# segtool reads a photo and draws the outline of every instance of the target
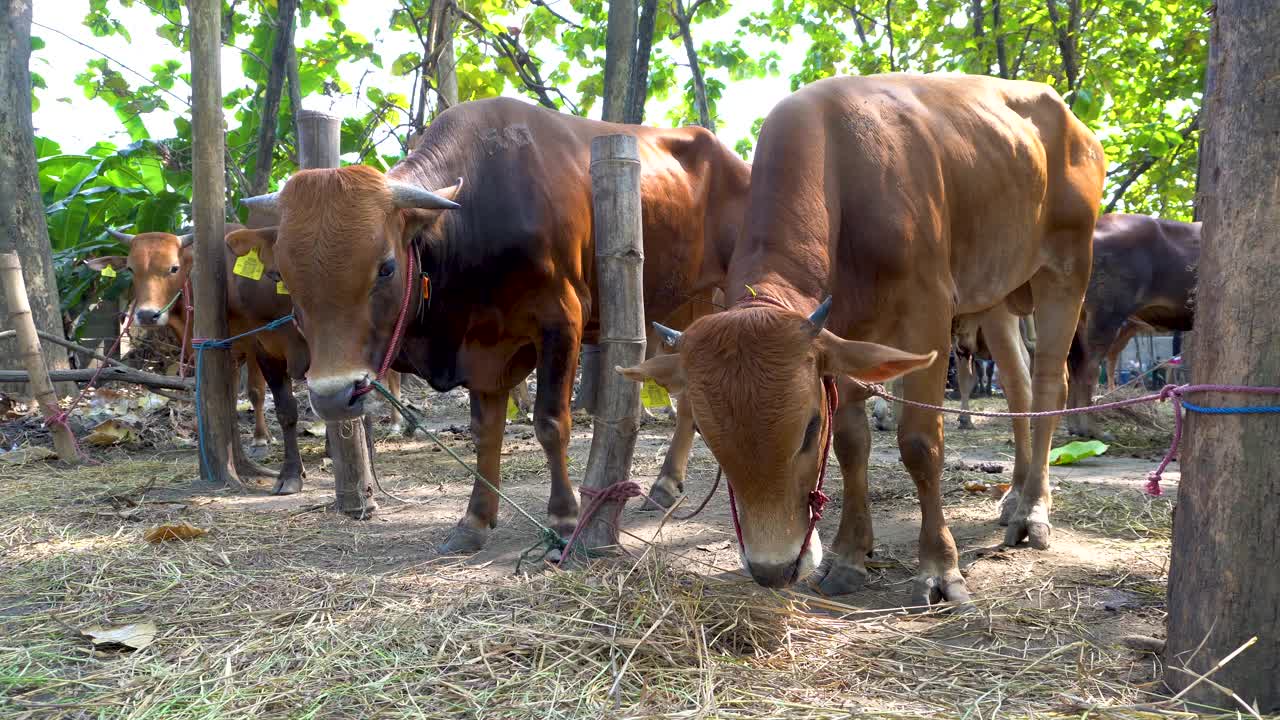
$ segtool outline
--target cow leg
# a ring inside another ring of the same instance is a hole
[[[505,424],[506,392],[480,392],[473,389],[470,393],[470,427],[476,450],[478,472],[488,483],[475,479],[466,514],[451,531],[439,550],[443,554],[472,553],[483,548],[493,528],[497,526],[499,496],[492,488],[500,487],[500,460]]]
[[[538,388],[534,402],[534,423],[535,435],[544,449],[548,462],[551,484],[548,506],[548,525],[563,537],[568,539],[577,525],[579,507],[567,469],[567,451],[572,429],[571,406],[573,385],[580,348],[581,328],[569,325],[543,329],[538,355],[537,378]]]
[[[247,386],[246,390],[253,409],[254,417],[253,446],[266,446],[270,444],[272,439],[265,418],[265,398],[267,383],[257,360],[257,353],[248,353],[246,357],[247,367]]]
[[[942,419],[940,413],[908,405],[903,407],[898,430],[898,440],[902,460],[915,483],[922,516],[919,544],[920,573],[913,594],[913,602],[918,605],[932,604],[940,601],[967,602],[970,596],[965,582],[958,569],[958,555],[953,537],[947,525],[942,511],[941,474],[944,448]],[[905,399],[940,406],[943,402],[946,366],[939,362],[904,377]],[[933,342],[920,345],[906,345],[916,351],[936,350],[940,357],[949,349],[949,326],[942,326],[933,333]]]
[[[273,359],[259,353],[256,364],[260,367],[260,371],[272,393],[277,419],[281,427],[284,445],[284,462],[276,479],[272,492],[276,495],[294,494],[301,491],[304,472],[298,445],[297,425],[299,413],[296,400],[293,394],[291,380],[288,375],[286,362],[282,359]]]
[[[818,586],[822,593],[828,595],[846,594],[857,590],[864,584],[868,574],[865,564],[873,549],[874,538],[869,506],[867,474],[871,440],[871,434],[866,415],[866,393],[850,382],[841,381],[839,389],[841,404],[835,418],[833,443],[844,481],[844,495],[840,523],[830,552],[827,566]]]
[[[530,394],[527,378],[520,380],[512,390],[510,394],[512,400],[523,418],[533,411],[533,401]]]
[[[1099,368],[1109,350],[1117,342],[1127,318],[1119,313],[1088,318],[1087,325],[1077,338],[1076,352],[1083,354],[1078,358],[1073,358],[1071,374],[1071,407],[1087,407],[1092,405],[1094,390],[1098,382]],[[1068,416],[1068,427],[1071,434],[1086,437],[1093,437],[1109,441],[1110,435],[1095,429],[1092,417],[1089,413]],[[1039,328],[1042,335],[1045,329]]]
[[[391,404],[390,414],[391,426],[390,431],[391,435],[402,434],[408,437],[412,436],[412,431],[406,426],[402,417],[395,405]],[[399,400],[402,395],[402,374],[393,370],[387,373],[386,382],[387,389],[393,397]]]
[[[961,356],[957,353],[956,366],[956,379],[962,413],[958,417],[958,427],[962,429],[973,429],[971,417],[967,414],[970,408],[970,400],[976,380],[973,366],[977,361],[971,356]]]
[[[1032,287],[1037,303],[1035,318],[1038,334],[1035,374],[1032,381],[1032,410],[1038,412],[1059,410],[1064,407],[1067,391],[1066,362],[1087,283],[1087,277],[1058,277],[1044,269],[1033,278]],[[1049,548],[1051,531],[1050,514],[1052,503],[1048,481],[1048,458],[1058,417],[1036,417],[1032,424],[1033,445],[1032,458],[1017,507],[1010,516],[1004,544],[1014,546],[1026,539],[1034,549]],[[1072,264],[1087,268],[1089,264],[1087,255]]]
[[[981,328],[996,366],[1000,369],[1000,376],[1009,411],[1018,413],[1028,411],[1031,406],[1030,376],[1025,348],[1022,344],[1016,315],[1004,313],[992,313],[985,318]],[[1013,475],[1010,489],[1001,500],[1000,525],[1007,525],[1017,508],[1022,489],[1031,466],[1031,424],[1029,418],[1013,418],[1012,422],[1015,446]]]
[[[676,428],[659,475],[649,490],[648,495],[653,505],[660,509],[670,508],[683,493],[688,463],[692,451],[695,432],[693,416],[687,393],[675,397],[676,405]]]

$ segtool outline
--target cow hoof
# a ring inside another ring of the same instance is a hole
[[[1015,517],[1009,524],[1006,531],[1004,544],[1011,547],[1019,545],[1025,540],[1030,547],[1037,550],[1045,550],[1050,547],[1051,525],[1047,520],[1030,519],[1032,517],[1019,518]]]
[[[912,598],[912,605],[919,610],[936,609],[938,605],[948,604],[951,610],[965,612],[972,610],[971,596],[964,580],[959,571],[953,569],[940,576],[929,576],[917,577],[913,583]]]
[[[272,490],[272,495],[290,495],[299,493],[302,489],[303,485],[303,473],[299,470],[283,469],[277,478]]]
[[[437,548],[440,554],[471,554],[483,549],[492,530],[487,529],[479,529],[458,525],[453,528],[444,542]]]
[[[958,429],[971,430],[973,429],[973,424],[970,416],[966,415],[960,415],[958,421]]]
[[[1010,488],[1000,500],[999,526],[1008,526],[1012,520],[1016,513],[1020,504],[1020,495],[1015,489]]]
[[[821,579],[817,584],[817,588],[823,595],[830,596],[842,595],[852,593],[862,588],[865,584],[868,574],[866,569],[855,565],[839,557],[835,557]]]
[[[675,482],[665,478],[659,478],[650,489],[642,509],[648,511],[665,511],[674,506],[680,496],[672,493],[666,487]]]

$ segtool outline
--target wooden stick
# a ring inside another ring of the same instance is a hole
[[[20,355],[27,370],[35,399],[47,417],[53,417],[60,412],[58,402],[42,352],[23,277],[21,263],[16,253],[2,253],[0,257],[0,283],[3,283],[10,314],[9,322],[16,330]],[[51,423],[50,427],[52,431],[55,450],[60,459],[66,462],[78,461],[78,452],[74,436],[65,423]]]
[[[126,364],[102,354],[92,349],[37,329],[37,334],[42,340],[47,341],[89,356],[106,364],[118,367],[129,368]],[[0,331],[0,340],[16,335],[16,330]]]
[[[98,379],[98,383],[121,382],[172,390],[194,390],[194,380],[154,374],[126,367],[109,367],[102,370]],[[99,369],[88,368],[84,369],[46,371],[46,377],[55,382],[88,382]],[[0,382],[23,383],[34,383],[29,372],[20,371],[0,370]]]
[[[636,137],[620,134],[595,137],[591,146],[591,171],[597,278],[602,350],[601,367],[611,370],[600,374],[593,435],[586,473],[582,482],[584,507],[591,502],[586,490],[598,490],[628,480],[639,426],[640,408],[639,385],[612,371],[615,366],[630,367],[644,361],[646,342],[643,299],[643,260],[640,167]],[[613,520],[626,500],[612,499],[604,502],[581,530],[581,547],[588,550],[618,545],[618,528]]]

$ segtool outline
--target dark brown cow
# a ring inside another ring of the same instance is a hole
[[[1038,336],[1032,406],[1037,410],[1061,408],[1066,396],[1065,360],[1088,279],[1092,231],[1106,167],[1101,146],[1049,86],[974,76],[894,75],[820,80],[785,99],[765,119],[754,163],[745,238],[734,253],[727,282],[737,306],[700,319],[674,341],[678,352],[621,372],[684,389],[704,439],[722,465],[738,503],[744,564],[759,584],[781,587],[816,570],[823,555],[819,538],[807,532],[823,427],[832,422],[845,489],[843,509],[830,563],[818,586],[828,594],[848,593],[862,584],[873,543],[866,484],[870,439],[862,390],[848,376],[879,382],[903,373],[906,398],[936,405],[943,403],[946,363],[932,361],[950,346],[953,319],[1007,305],[1012,314],[1034,313]],[[902,459],[917,486],[922,515],[918,603],[969,598],[941,503],[942,423],[939,413],[907,406],[897,428]],[[1055,421],[1036,422],[1031,460],[1016,470],[1006,542],[1049,545],[1048,453]],[[1018,360],[1016,322],[987,338],[997,362],[1009,368]],[[841,407],[833,420],[826,412],[823,376],[838,378]]]
[[[143,328],[170,327],[187,345],[187,357],[194,359],[189,331],[181,297],[193,266],[192,235],[178,236],[161,232],[150,232],[133,235],[112,231],[115,237],[130,247],[128,257],[113,256],[91,259],[87,264],[99,270],[107,266],[132,271],[135,324]],[[291,326],[273,331],[263,332],[236,342],[232,349],[236,364],[249,362],[249,395],[255,411],[255,443],[266,443],[270,439],[263,415],[263,385],[269,386],[272,392],[285,446],[285,461],[276,478],[273,494],[289,494],[301,491],[303,471],[297,444],[297,408],[288,371],[292,367],[305,367],[307,351],[300,337]],[[227,316],[230,333],[236,335],[264,325],[291,312],[289,296],[277,293],[275,281],[265,277],[255,281],[232,273],[236,256],[228,249],[226,256],[228,279]],[[228,224],[229,233],[243,226]]]
[[[299,172],[279,194],[252,202],[279,212],[279,227],[235,233],[228,240],[239,253],[258,247],[268,265],[275,265],[292,292],[296,314],[313,351],[307,377],[312,405],[327,420],[351,419],[363,413],[363,394],[389,347],[402,298],[410,292],[410,322],[394,367],[424,377],[439,392],[463,385],[470,391],[472,428],[480,473],[497,486],[507,394],[536,367],[535,432],[547,455],[552,482],[548,523],[562,535],[573,531],[579,509],[567,474],[566,453],[571,424],[569,403],[580,344],[599,339],[589,164],[592,137],[623,132],[638,137],[642,171],[645,309],[651,319],[706,312],[713,288],[721,283],[740,228],[750,168],[707,131],[697,128],[666,130],[611,124],[557,114],[516,100],[492,99],[461,104],[440,115],[424,134],[420,147],[385,175],[364,166]],[[497,520],[498,495],[477,481],[466,513],[442,548],[448,552],[480,549]],[[412,253],[421,276],[405,277]]]
[[[1071,407],[1090,406],[1101,362],[1123,340],[1127,341],[1145,325],[1165,331],[1191,331],[1193,321],[1192,298],[1200,249],[1201,225],[1137,215],[1107,214],[1098,219],[1094,236],[1093,270],[1069,362]],[[1068,417],[1068,426],[1073,434],[1092,436],[1097,434],[1087,413]],[[1115,368],[1109,368],[1110,379]]]

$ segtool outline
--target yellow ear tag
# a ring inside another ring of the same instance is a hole
[[[234,274],[243,277],[253,280],[259,280],[264,273],[265,267],[259,257],[257,248],[254,248],[245,255],[239,257],[234,265],[233,270]]]
[[[282,280],[278,280],[276,284],[276,294],[281,295],[288,295],[290,294]]]
[[[670,407],[670,397],[669,392],[650,377],[643,384],[641,390],[641,398],[643,406],[649,409],[657,409]]]
[[[108,264],[103,267],[100,272],[101,276],[105,278],[113,278],[117,277],[117,272],[112,266]]]
[[[506,419],[509,421],[515,421],[520,419],[520,411],[513,398],[508,393],[508,402],[506,412]]]

